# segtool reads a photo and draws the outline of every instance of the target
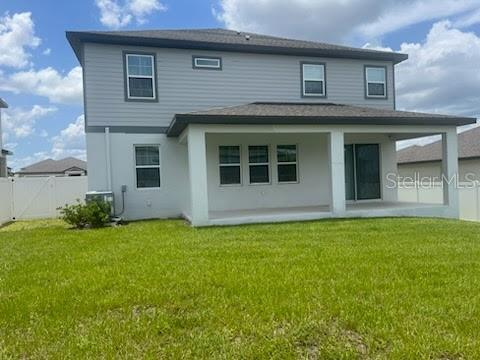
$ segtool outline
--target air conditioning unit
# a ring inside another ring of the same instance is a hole
[[[87,203],[93,201],[99,201],[106,202],[110,204],[111,213],[111,217],[115,216],[114,215],[115,209],[114,204],[115,206],[114,199],[114,193],[111,191],[87,191],[85,199]]]

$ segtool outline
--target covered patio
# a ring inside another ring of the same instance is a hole
[[[209,211],[209,221],[211,225],[234,225],[254,223],[262,223],[292,221],[303,221],[337,217],[330,209],[328,205],[322,206],[288,207],[283,208],[261,209],[252,209],[221,211]],[[442,216],[446,209],[446,205],[393,201],[375,201],[371,202],[364,202],[350,203],[346,204],[346,210],[342,217],[346,218],[369,217],[410,216],[438,216]]]
[[[443,169],[447,179],[458,174],[456,126],[472,123],[474,119],[376,109],[335,104],[281,103],[255,103],[239,106],[186,114],[177,114],[172,121],[167,134],[187,146],[190,189],[190,203],[185,206],[184,215],[194,226],[223,225],[264,222],[293,221],[340,217],[411,216],[458,217],[458,194],[454,182],[444,182],[444,204],[403,203],[398,201],[396,188],[389,177],[396,175],[396,141],[441,133],[443,141]],[[295,164],[296,176],[284,184],[280,172],[281,160],[279,150],[289,146],[295,154],[290,164]],[[222,166],[231,166],[226,174],[237,180],[222,184]],[[222,148],[236,153],[226,164],[222,164]],[[265,150],[264,158],[261,163],[256,163],[251,151]],[[265,180],[259,183],[252,180],[262,165]]]

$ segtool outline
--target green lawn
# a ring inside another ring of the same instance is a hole
[[[94,230],[70,230],[60,221],[19,222],[0,229],[0,358],[141,358],[338,358],[441,359],[480,358],[480,224],[457,221],[406,218],[401,219],[337,220],[270,225],[193,229],[180,220],[136,222],[123,227]]]

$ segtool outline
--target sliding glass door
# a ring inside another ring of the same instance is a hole
[[[346,200],[357,200],[378,199],[381,197],[380,180],[379,144],[349,144],[344,147],[345,165],[345,174]]]

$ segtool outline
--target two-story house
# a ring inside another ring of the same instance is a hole
[[[12,155],[12,152],[3,148],[3,143],[2,122],[1,115],[2,109],[8,108],[8,104],[2,99],[0,97],[0,178],[7,177],[9,172],[8,173],[7,160],[7,156]]]
[[[89,190],[112,190],[117,200],[124,196],[124,207],[121,200],[116,202],[116,211],[128,219],[157,218],[184,216],[194,225],[213,225],[358,216],[431,216],[458,217],[458,195],[453,182],[446,182],[443,205],[398,203],[394,177],[397,171],[395,146],[397,140],[442,133],[443,143],[443,172],[450,177],[458,171],[456,126],[473,123],[475,119],[395,110],[395,85],[394,66],[408,58],[405,54],[369,50],[220,29],[97,32],[67,32],[67,37],[83,69],[85,118],[89,181]]]

